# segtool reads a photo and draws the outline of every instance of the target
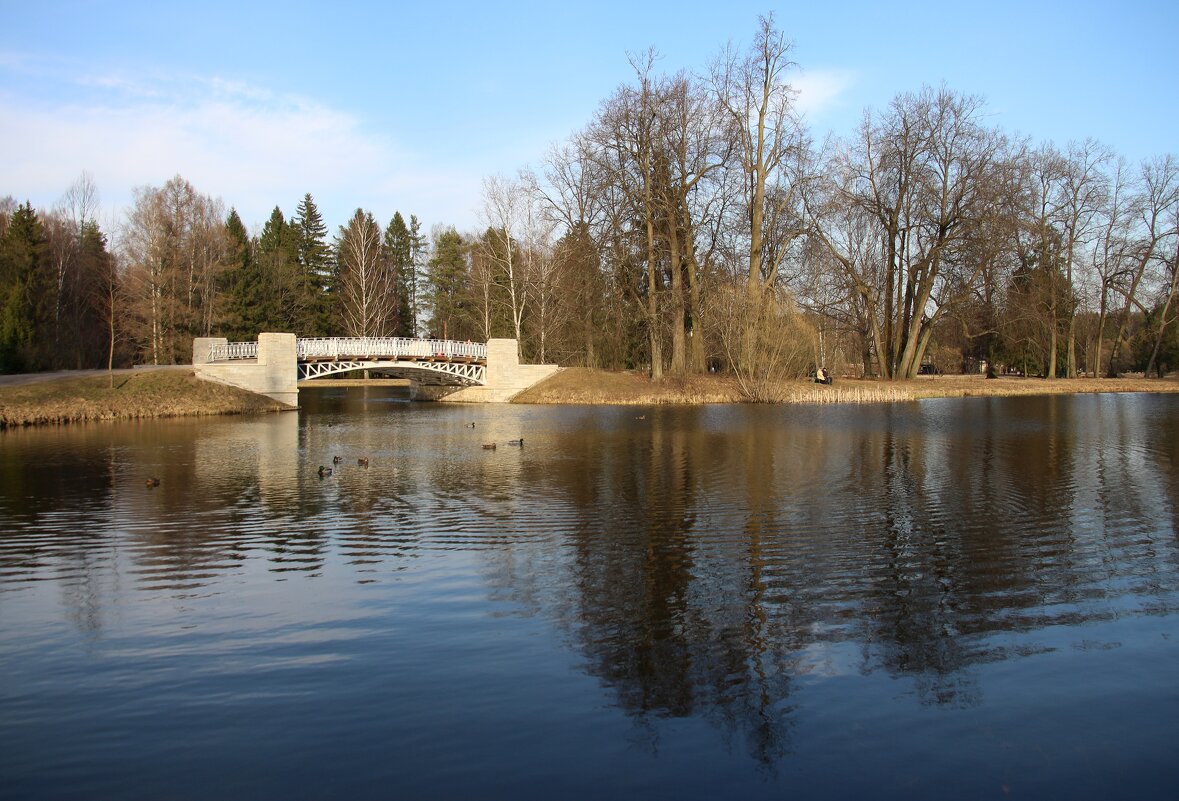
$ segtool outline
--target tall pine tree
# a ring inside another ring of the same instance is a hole
[[[296,332],[301,336],[322,336],[331,333],[332,322],[331,317],[333,302],[333,252],[327,240],[328,230],[311,194],[307,193],[297,207],[295,218],[290,223],[296,238],[296,255],[300,271],[303,312],[298,322]]]
[[[258,331],[292,332],[302,336],[315,335],[300,328],[309,315],[305,287],[298,259],[298,234],[284,219],[281,209],[276,206],[259,236],[256,252],[262,290],[256,299],[256,316],[250,318]]]
[[[433,255],[428,264],[430,293],[428,300],[432,312],[430,336],[437,338],[458,338],[464,336],[464,331],[469,328],[466,292],[468,278],[466,259],[467,244],[454,227],[435,231]]]
[[[400,213],[396,211],[384,232],[383,246],[396,287],[397,309],[397,321],[396,336],[412,337],[414,329],[410,306],[410,288],[413,281],[413,255],[409,229]]]
[[[254,257],[253,244],[236,209],[231,208],[225,223],[229,263],[226,278],[225,300],[226,308],[226,336],[232,340],[255,339],[258,333],[268,328],[267,321],[263,317],[267,289],[258,262]]]
[[[0,244],[0,374],[45,369],[48,354],[38,351],[38,341],[52,341],[51,330],[54,301],[54,283],[51,277],[46,234],[35,210],[26,202],[12,213]]]

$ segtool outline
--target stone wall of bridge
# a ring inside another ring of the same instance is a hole
[[[247,359],[212,363],[208,359],[211,344],[227,344],[226,338],[195,338],[193,346],[193,365],[195,374],[200,378],[234,386],[265,396],[294,407],[298,405],[296,335],[284,333],[261,333],[258,340],[258,356],[256,360]]]

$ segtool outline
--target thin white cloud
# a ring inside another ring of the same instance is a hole
[[[20,156],[0,163],[0,195],[11,194],[47,209],[85,169],[93,175],[105,201],[128,205],[133,187],[158,185],[179,173],[199,190],[236,207],[248,225],[263,222],[277,203],[289,216],[304,193],[313,193],[329,227],[342,222],[359,205],[382,217],[397,208],[430,216],[449,213],[467,214],[467,209],[453,208],[458,193],[470,191],[471,183],[445,170],[440,171],[395,145],[389,138],[366,130],[363,121],[354,115],[309,98],[275,93],[243,82],[216,77],[140,79],[108,73],[58,81],[74,88],[61,94],[72,99],[56,102],[11,91],[0,93],[0,149]]]
[[[846,95],[854,86],[858,79],[858,74],[855,70],[841,69],[817,69],[805,71],[792,81],[793,86],[799,93],[797,100],[798,108],[811,120],[833,109],[840,107]]]

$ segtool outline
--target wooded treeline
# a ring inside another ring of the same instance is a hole
[[[1179,161],[1167,154],[1134,166],[1093,140],[1035,144],[989,126],[982,101],[942,86],[899,95],[884,109],[867,111],[851,135],[815,142],[797,108],[790,46],[771,19],[762,19],[749,49],[721,51],[704,74],[657,72],[654,51],[630,58],[635,77],[604,100],[585,127],[551,149],[539,171],[484,180],[482,229],[471,233],[436,224],[427,238],[417,218],[396,213],[384,226],[361,208],[331,237],[309,193],[288,219],[278,207],[255,236],[235,212],[176,176],[161,187],[140,188],[112,246],[95,220],[97,190],[85,175],[46,213],[6,199],[0,213],[0,371],[189,361],[193,335],[251,339],[264,329],[316,335],[426,335],[461,339],[518,338],[527,360],[677,375],[715,370],[734,371],[750,398],[766,397],[774,380],[824,366],[838,373],[904,378],[926,371],[1014,370],[1035,375],[1115,374],[1132,369],[1161,374],[1179,363]]]

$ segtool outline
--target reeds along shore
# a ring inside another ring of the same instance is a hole
[[[1002,378],[992,379],[972,376],[932,376],[903,381],[836,378],[832,385],[822,385],[803,380],[783,382],[772,401],[780,403],[824,404],[829,403],[873,403],[907,401],[938,397],[1002,397],[1006,396],[1116,392],[1179,392],[1179,379],[1173,376],[1163,379],[1128,378],[1110,379],[1079,378],[1075,379]],[[738,403],[746,401],[736,381],[731,377],[715,375],[671,378],[654,383],[641,373],[609,373],[581,368],[569,368],[514,398],[516,403],[561,404],[607,404],[652,405],[684,403]]]

